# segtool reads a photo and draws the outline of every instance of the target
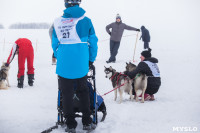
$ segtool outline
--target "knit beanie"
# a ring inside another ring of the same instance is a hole
[[[116,19],[121,19],[121,17],[118,13],[116,16]]]
[[[72,7],[76,5],[79,5],[81,2],[81,0],[64,0],[65,4],[66,9],[67,8]]]
[[[150,48],[147,52],[146,50],[141,52],[141,55],[146,58],[150,58],[151,56],[151,50]]]

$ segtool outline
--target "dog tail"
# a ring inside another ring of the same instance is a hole
[[[142,90],[137,90],[136,94],[138,95],[136,96],[140,96],[142,94]]]

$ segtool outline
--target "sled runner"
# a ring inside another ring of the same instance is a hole
[[[87,76],[87,85],[89,89],[90,101],[90,109],[92,113],[91,115],[93,116],[93,124],[96,124],[97,126],[98,121],[97,112],[102,112],[103,115],[101,119],[101,122],[104,121],[107,114],[106,109],[106,107],[102,97],[96,94],[96,90],[95,75],[95,68],[93,65],[90,70],[91,74],[92,75]],[[58,96],[57,105],[58,115],[56,125],[51,127],[47,129],[40,133],[48,133],[52,131],[54,129],[58,128],[59,124],[61,127],[65,125],[65,120],[66,120],[64,116],[63,110],[62,99],[62,93],[60,87],[58,90]],[[76,94],[76,85],[74,88],[75,93],[74,96],[74,112],[76,112],[75,116],[78,117],[83,117],[80,114],[81,110],[79,106],[79,99]]]

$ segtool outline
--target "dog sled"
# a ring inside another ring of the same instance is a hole
[[[95,68],[93,65],[90,70],[91,74],[92,75],[87,76],[87,85],[89,89],[90,97],[90,109],[92,113],[93,114],[91,114],[93,118],[92,117],[93,124],[97,125],[98,123],[98,117],[97,112],[102,112],[102,117],[100,121],[102,121],[101,122],[105,120],[107,114],[106,109],[106,107],[102,97],[98,95],[97,95],[96,91],[95,74]],[[64,116],[62,101],[62,94],[60,89],[58,89],[57,109],[57,110],[58,110],[58,112],[57,121],[55,125],[41,132],[42,133],[49,133],[53,130],[58,128],[59,126],[64,128],[66,119]],[[76,114],[74,115],[77,117],[83,117],[80,115],[81,111],[81,110],[79,106],[79,102],[78,98],[76,94],[76,87],[74,87],[75,92],[74,97],[74,110]]]

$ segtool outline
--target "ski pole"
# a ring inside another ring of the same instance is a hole
[[[133,61],[134,62],[135,62],[134,57],[135,59],[135,54],[136,48],[138,37],[139,31],[136,36],[135,46],[134,50]]]

